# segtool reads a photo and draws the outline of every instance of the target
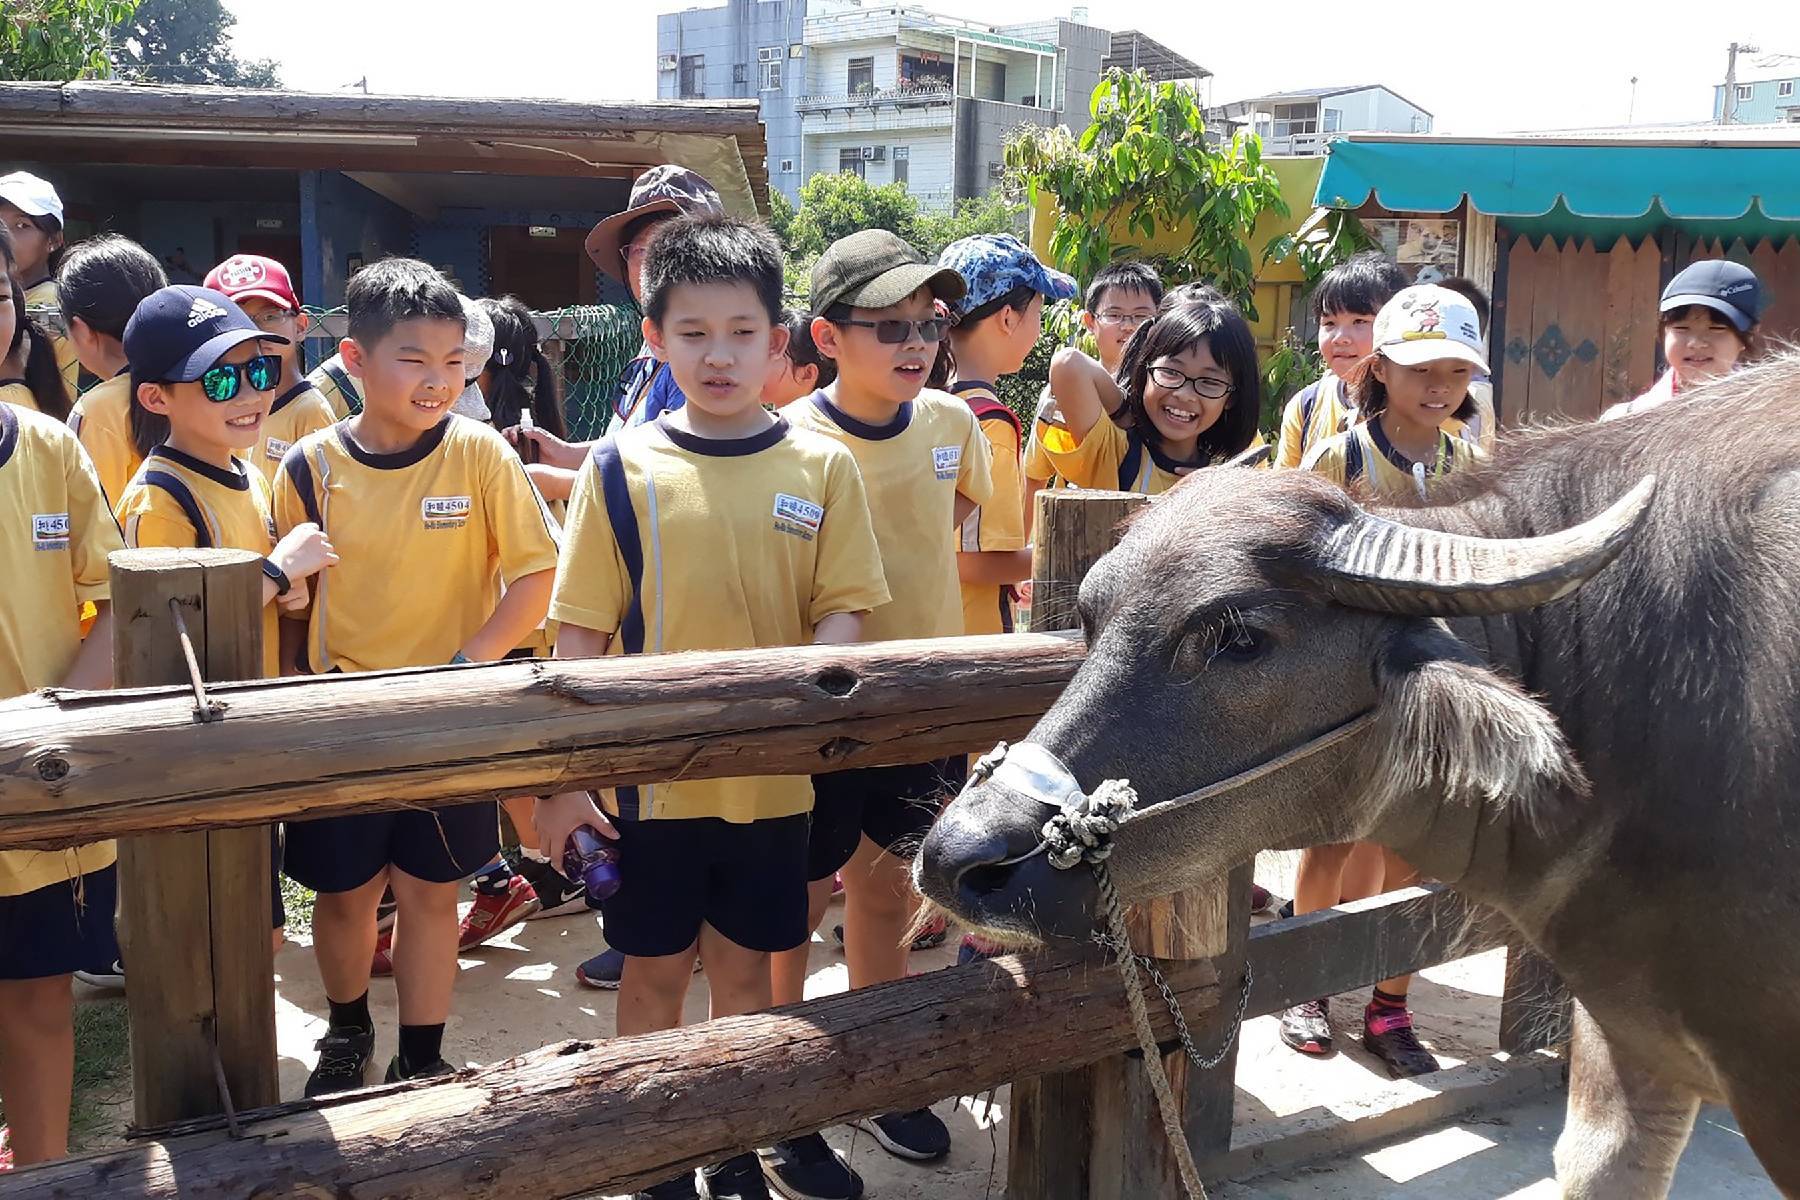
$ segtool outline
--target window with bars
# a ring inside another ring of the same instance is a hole
[[[874,81],[873,56],[849,59],[847,74],[847,93],[853,96],[874,92]]]
[[[840,147],[838,169],[840,173],[849,173],[861,178],[865,177],[865,166],[860,147]]]
[[[892,181],[905,187],[909,184],[909,169],[910,147],[897,145],[892,147]]]
[[[759,48],[758,55],[759,91],[773,91],[780,90],[782,85],[782,63],[784,52],[782,46]]]

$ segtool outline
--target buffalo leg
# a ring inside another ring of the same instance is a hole
[[[1671,1086],[1616,1051],[1582,1005],[1574,1005],[1572,1056],[1567,1117],[1554,1154],[1558,1182],[1565,1200],[1653,1200],[1666,1196],[1680,1155],[1690,1135],[1701,1101],[1689,1090]]]

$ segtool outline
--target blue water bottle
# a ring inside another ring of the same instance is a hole
[[[573,830],[566,844],[562,865],[562,874],[571,881],[584,885],[590,901],[602,901],[617,893],[621,884],[618,848],[589,825],[582,825]]]

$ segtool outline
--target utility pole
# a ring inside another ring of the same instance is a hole
[[[1728,46],[1728,66],[1726,74],[1721,111],[1722,115],[1722,123],[1733,123],[1736,119],[1737,106],[1736,85],[1736,75],[1737,61],[1740,54],[1753,54],[1758,52],[1758,47],[1747,43],[1734,42]]]

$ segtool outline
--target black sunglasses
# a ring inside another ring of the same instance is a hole
[[[277,355],[262,354],[251,358],[240,364],[221,363],[205,371],[199,379],[203,392],[209,401],[216,403],[229,402],[237,397],[246,378],[255,391],[269,391],[279,385],[282,375],[282,361]]]
[[[894,319],[885,319],[873,321],[846,319],[834,323],[839,325],[874,329],[878,343],[894,345],[904,344],[912,338],[915,327],[920,340],[926,343],[935,343],[942,340],[951,324],[947,319],[935,317],[917,321]]]

